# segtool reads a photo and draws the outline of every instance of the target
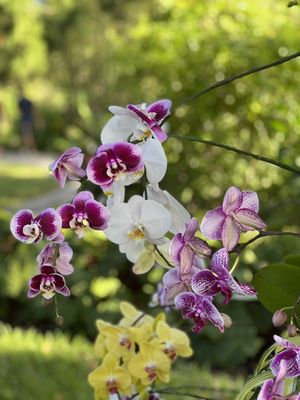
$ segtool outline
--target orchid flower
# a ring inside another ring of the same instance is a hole
[[[255,295],[256,293],[254,290],[246,285],[237,283],[228,270],[229,260],[228,252],[223,248],[214,253],[211,263],[211,270],[205,269],[199,272],[193,276],[191,284],[192,289],[197,295],[214,296],[220,293],[225,294],[225,305],[230,301],[233,292],[242,295]]]
[[[300,376],[300,346],[295,344],[276,335],[274,335],[274,339],[277,344],[286,349],[276,354],[272,361],[270,365],[272,371],[274,375],[278,375],[280,370],[280,365],[282,360],[285,360],[287,366],[286,377],[295,377]]]
[[[187,210],[171,195],[168,191],[159,189],[158,185],[153,185],[149,184],[146,188],[147,194],[149,199],[159,202],[161,204],[170,212],[172,220],[172,224],[170,228],[170,232],[174,234],[183,233],[185,229],[187,223],[191,218],[191,217]]]
[[[225,194],[222,206],[207,212],[201,224],[200,230],[208,239],[215,240],[222,240],[224,248],[229,251],[233,249],[239,241],[240,235],[243,232],[266,229],[266,225],[258,215],[259,205],[258,195],[255,192],[243,191],[236,187],[230,187]]]
[[[70,203],[64,204],[57,209],[58,214],[62,217],[62,228],[69,228],[73,229],[80,239],[83,237],[84,231],[85,228],[89,227],[95,230],[103,230],[107,227],[107,223],[109,218],[109,210],[104,206],[100,203],[95,200],[93,194],[88,191],[82,191],[77,194],[74,198],[71,205]]]
[[[183,234],[179,233],[174,236],[170,244],[170,256],[173,261],[180,267],[180,273],[184,274],[189,272],[194,264],[202,258],[211,256],[211,250],[209,246],[202,240],[195,237],[196,230],[199,230],[199,224],[197,218],[192,218],[186,225],[185,231]]]
[[[144,169],[144,165],[142,159],[142,153],[140,148],[136,145],[124,142],[119,142],[117,143],[101,145],[97,150],[96,157],[92,157],[87,166],[87,176],[90,181],[97,185],[100,185],[106,194],[110,192],[114,182],[119,182],[124,185],[129,185],[132,183],[137,181],[142,176]]]
[[[187,273],[181,274],[179,267],[175,267],[170,269],[164,274],[162,282],[163,282],[163,288],[160,294],[160,300],[164,303],[159,305],[163,306],[172,305],[176,296],[183,292],[188,292],[191,288],[191,283],[193,276],[200,270],[193,266]]]
[[[142,197],[136,195],[131,197],[128,203],[121,203],[111,208],[111,217],[108,223],[108,227],[105,232],[108,239],[119,245],[120,251],[125,254],[130,261],[136,262],[143,250],[146,243],[160,244],[164,244],[164,235],[168,232],[171,222],[171,217],[169,212],[160,204],[152,200],[146,200]]]
[[[270,380],[265,381],[258,395],[257,400],[300,400],[300,393],[296,394],[284,395],[284,380],[287,376],[288,366],[286,360],[282,359],[280,362],[277,376],[273,379],[268,379]]]
[[[72,147],[63,153],[59,158],[54,161],[49,165],[49,169],[54,177],[59,183],[61,187],[65,187],[66,179],[68,178],[71,180],[79,180],[85,176],[85,171],[81,168],[83,161],[84,156],[81,149],[77,147]]]
[[[41,293],[44,298],[48,300],[52,298],[56,294],[54,293],[59,293],[65,296],[70,296],[70,291],[66,284],[64,277],[56,272],[55,268],[51,265],[47,264],[43,264],[40,268],[41,273],[32,277],[29,282],[29,286],[28,297],[34,297]]]
[[[167,136],[160,126],[170,113],[171,101],[166,99],[163,99],[151,104],[148,106],[144,104],[138,106],[129,104],[126,109],[118,106],[110,106],[109,109],[114,115],[104,127],[101,133],[101,139],[102,143],[111,143],[122,140],[123,141],[127,141],[131,135],[133,140],[141,141],[154,135],[158,140],[162,142],[166,140]]]
[[[224,320],[223,318],[217,309],[212,303],[212,297],[202,296],[196,294],[191,292],[183,292],[176,296],[174,302],[176,308],[180,310],[184,319],[192,319],[194,322],[193,332],[199,333],[203,328],[206,325],[210,322],[218,328],[222,332],[224,332]]]
[[[88,379],[91,386],[95,389],[96,399],[99,400],[110,398],[115,394],[119,396],[120,394],[129,395],[130,393],[131,382],[131,378],[127,370],[119,365],[119,359],[115,356],[109,353],[104,357],[102,364],[89,374]]]
[[[48,208],[40,213],[38,216],[34,217],[32,211],[27,209],[23,209],[17,212],[13,217],[10,223],[10,228],[13,235],[20,241],[28,244],[33,243],[38,243],[44,236],[47,240],[51,241],[55,239],[59,236],[62,225],[62,220],[58,213],[52,208]]]
[[[73,256],[73,252],[71,248],[66,241],[62,243],[49,243],[41,252],[38,256],[37,260],[40,266],[44,264],[49,264],[53,265],[53,263],[56,251],[56,246],[58,246],[58,253],[57,257],[55,261],[55,268],[60,274],[65,275],[69,275],[73,273],[74,269],[70,262]]]

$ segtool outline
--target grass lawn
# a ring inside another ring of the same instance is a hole
[[[1,400],[14,400],[18,399],[27,400],[91,400],[95,397],[87,382],[87,375],[97,364],[92,345],[83,338],[78,337],[71,340],[60,331],[43,335],[32,329],[26,331],[19,329],[12,329],[6,325],[0,324],[0,374]],[[172,377],[169,387],[176,387],[178,392],[182,393],[187,392],[197,394],[214,400],[232,400],[235,394],[242,385],[242,377],[233,378],[226,374],[212,373],[205,367],[200,368],[191,362],[184,363],[178,362]],[[184,395],[165,394],[161,396],[166,400],[180,399],[187,400],[191,398]]]
[[[58,185],[50,175],[46,165],[28,161],[27,163],[23,161],[19,163],[4,160],[0,160],[0,179],[1,183],[0,188],[0,208],[9,209],[14,209],[22,206],[23,202],[43,194],[57,188]]]

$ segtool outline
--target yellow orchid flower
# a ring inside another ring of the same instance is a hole
[[[100,333],[97,337],[94,345],[95,349],[96,356],[101,359],[104,357],[107,352],[107,348],[105,344],[105,338],[102,333],[103,329],[108,326],[112,326],[110,324],[100,319],[96,321],[96,325],[98,330]]]
[[[178,329],[172,328],[164,321],[159,321],[157,324],[156,332],[159,339],[162,345],[162,349],[165,354],[170,358],[173,362],[177,356],[186,357],[192,356],[193,352],[190,346],[190,342],[188,337],[185,333]]]
[[[162,351],[159,346],[149,343],[143,343],[140,347],[140,352],[136,354],[129,360],[128,365],[128,370],[131,375],[141,380],[142,385],[146,386],[151,384],[158,379],[163,382],[169,382],[170,363],[170,359]]]
[[[133,325],[133,324],[138,327],[139,326],[143,325],[145,323],[154,321],[152,317],[136,309],[134,306],[127,302],[121,302],[120,305],[120,309],[123,315],[124,316],[119,323],[120,326],[129,327]]]
[[[123,361],[127,360],[133,353],[135,345],[134,344],[134,337],[132,333],[129,328],[118,326],[107,326],[102,329],[103,336],[105,336],[104,341],[106,348],[117,357],[122,358]]]
[[[156,327],[158,322],[161,321],[165,321],[165,315],[164,313],[160,313],[153,319],[152,317],[152,321],[144,323],[143,325],[139,327],[133,326],[129,328],[132,333],[133,333],[135,342],[140,345],[145,342],[151,342],[157,336],[156,333]]]
[[[119,366],[119,359],[111,354],[107,354],[104,358],[102,364],[89,374],[88,379],[89,383],[95,390],[95,396],[96,400],[107,400],[109,396],[117,393],[126,395],[130,395],[131,378],[127,370]]]

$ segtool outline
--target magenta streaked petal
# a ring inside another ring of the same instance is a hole
[[[163,285],[167,289],[180,282],[179,273],[179,269],[180,268],[176,267],[168,270],[164,275],[162,279]]]
[[[60,216],[57,211],[56,211],[52,208],[48,208],[38,215],[38,217],[36,218],[46,239],[51,240],[55,239],[59,234],[62,227],[62,220]]]
[[[185,241],[189,241],[193,239],[197,230],[199,230],[199,223],[197,219],[195,218],[191,218],[191,220],[186,224],[186,228],[184,233],[183,238]]]
[[[215,272],[220,276],[221,276],[224,268],[227,269],[228,269],[229,260],[229,256],[227,250],[224,248],[222,248],[214,253],[214,254],[211,261],[211,269]]]
[[[274,381],[275,380],[271,379],[264,382],[262,387],[258,395],[257,400],[272,400],[273,397],[272,392]]]
[[[70,294],[70,289],[66,286],[60,288],[56,288],[56,292],[61,294],[65,296],[70,296],[71,292]]]
[[[170,304],[174,303],[174,300],[176,296],[183,292],[186,292],[187,288],[187,287],[182,281],[176,283],[171,287],[170,287],[167,289],[165,289],[165,299],[168,304]]]
[[[176,234],[172,239],[170,243],[169,252],[172,261],[178,265],[180,264],[180,254],[181,250],[184,245],[184,241],[182,236],[179,232],[179,234]]]
[[[237,244],[240,237],[240,229],[237,223],[231,217],[227,217],[224,222],[222,229],[222,240],[224,248],[228,251],[231,251],[236,245]]]
[[[155,120],[159,122],[166,118],[170,113],[170,108],[171,110],[172,103],[170,100],[166,99],[162,99],[150,104],[147,108],[147,113],[153,113],[157,114],[152,118]]]
[[[90,160],[87,166],[87,176],[89,180],[93,183],[97,185],[104,186],[108,186],[112,184],[113,180],[113,178],[107,175],[107,153],[103,152],[97,155]]]
[[[40,292],[40,290],[35,290],[31,288],[29,288],[27,294],[28,297],[31,298],[36,297]]]
[[[258,213],[259,209],[259,200],[256,192],[250,191],[243,191],[242,193],[243,199],[240,208],[245,209],[249,209],[257,213]]]
[[[67,171],[63,168],[59,166],[53,171],[53,173],[52,174],[61,187],[62,188],[65,186],[67,177],[68,175]]]
[[[87,214],[89,223],[91,228],[98,230],[102,230],[106,229],[109,218],[109,212],[108,208],[104,206],[100,203],[94,200],[90,200],[86,202],[85,207],[85,211]]]
[[[55,266],[58,272],[63,275],[69,275],[73,273],[74,272],[74,268],[70,263],[65,260],[59,258],[56,260],[56,264]]]
[[[286,377],[295,377],[300,375],[300,367],[296,359],[297,353],[298,352],[292,349],[287,349],[275,355],[270,365],[270,367],[274,375],[278,375],[278,374],[280,370],[280,363],[284,360],[285,360],[287,369]]]
[[[72,203],[75,207],[77,212],[84,212],[85,208],[85,203],[90,200],[94,200],[94,198],[93,194],[89,191],[81,191],[76,195],[72,201]]]
[[[253,211],[249,209],[240,209],[234,213],[234,217],[238,222],[238,223],[242,225],[243,229],[248,230],[261,230],[266,228],[266,225],[262,219]]]
[[[67,177],[73,180],[77,180],[85,176],[85,171],[80,168],[83,162],[84,155],[81,153],[81,149],[77,147],[72,147],[63,153],[60,157],[55,160],[49,165],[49,169],[52,173],[54,178],[58,181],[61,187],[64,187]]]
[[[168,136],[166,132],[160,127],[157,125],[153,125],[152,123],[152,126],[150,126],[151,131],[154,133],[158,140],[162,143],[167,140]]]
[[[223,204],[222,207],[225,214],[228,215],[233,211],[235,211],[240,208],[241,205],[243,200],[243,196],[241,191],[239,188],[232,186],[226,192],[223,200]]]
[[[208,296],[213,296],[219,293],[220,292],[220,288],[218,286],[219,279],[210,271],[206,269],[201,271],[200,270],[197,274],[196,273],[192,279],[192,283],[191,284],[193,290],[197,295]]]
[[[221,315],[217,309],[208,299],[204,298],[202,303],[203,305],[204,312],[206,313],[207,317],[208,320],[213,324],[222,332],[224,332],[224,321]]]
[[[11,220],[10,225],[10,229],[15,238],[23,242],[27,242],[28,236],[23,233],[23,230],[24,226],[29,225],[33,223],[33,215],[31,210],[26,209],[22,209],[15,214]]]
[[[297,345],[277,335],[275,335],[273,336],[274,340],[277,344],[278,345],[287,349],[292,349],[296,350],[300,352],[300,346]]]
[[[67,203],[60,206],[57,210],[57,212],[60,216],[62,220],[62,228],[70,228],[69,222],[73,219],[73,217],[76,211],[75,206],[72,204]]]
[[[222,229],[226,216],[222,210],[222,207],[219,207],[215,209],[207,212],[204,217],[201,224],[200,228],[201,232],[205,235],[206,238],[213,240],[221,240],[222,234]]]
[[[251,287],[245,284],[242,284],[238,282],[238,284],[244,295],[257,295],[257,292]]]
[[[45,277],[45,274],[40,274],[33,276],[29,281],[29,287],[34,291],[35,291],[39,292],[40,290],[41,280],[42,282],[43,277]]]
[[[64,277],[61,275],[56,273],[52,273],[51,276],[53,279],[53,280],[55,287],[56,291],[57,291],[66,286],[66,283]]]
[[[183,246],[180,252],[180,274],[184,274],[188,273],[191,269],[193,264],[194,253],[190,246],[186,244],[186,245]]]
[[[143,162],[142,161],[142,152],[139,146],[138,146],[134,144],[123,142],[118,142],[120,143],[115,143],[112,148],[112,149],[115,154],[126,166],[128,172],[135,172],[141,170],[144,166]]]
[[[181,293],[175,297],[174,302],[175,307],[180,310],[184,312],[188,312],[192,311],[197,302],[197,298],[196,295],[190,292],[183,292],[185,293]]]
[[[68,169],[67,174],[69,179],[72,180],[79,180],[79,178],[83,178],[86,174],[84,169],[81,168],[77,165],[79,164],[81,165],[83,161],[83,154],[81,154],[76,157],[76,160],[71,159],[73,160],[68,161]],[[80,159],[81,161],[81,162],[79,161]]]
[[[195,254],[201,257],[209,257],[211,254],[211,250],[209,246],[203,240],[196,238],[194,239],[189,241],[189,245],[192,249]]]
[[[51,275],[51,274],[55,273],[55,270],[53,266],[49,264],[45,264],[40,267],[41,274],[47,275]]]

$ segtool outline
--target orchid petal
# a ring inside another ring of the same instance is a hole
[[[183,246],[184,246],[184,242],[183,238],[181,234],[176,234],[172,239],[170,243],[169,252],[172,261],[178,265],[180,264],[180,252]]]
[[[15,238],[23,242],[27,242],[28,236],[23,233],[23,230],[24,226],[29,225],[33,223],[33,216],[32,211],[27,209],[24,209],[19,211],[15,214],[11,220],[10,225],[10,229]]]
[[[202,257],[208,256],[208,258],[211,254],[211,250],[209,246],[203,240],[196,238],[195,239],[188,241],[189,245],[192,249],[195,254],[196,255]]]
[[[183,237],[185,241],[189,241],[193,239],[197,230],[199,230],[199,223],[197,219],[195,218],[191,218],[191,220],[186,224],[186,228]]]
[[[278,345],[287,349],[291,349],[296,350],[300,352],[300,346],[297,345],[277,335],[272,336],[277,344]]]
[[[258,213],[259,209],[259,201],[257,193],[252,191],[243,191],[242,194],[243,199],[240,208],[245,209],[249,209],[257,213]]]
[[[240,235],[240,229],[237,223],[231,217],[227,217],[224,222],[222,229],[222,240],[224,248],[228,251],[231,251],[235,246],[238,242]]]
[[[234,213],[234,217],[242,227],[248,230],[261,230],[266,228],[266,225],[260,217],[253,211],[249,209],[240,209]]]
[[[287,369],[286,377],[295,377],[300,375],[300,367],[297,362],[296,359],[297,353],[295,350],[291,349],[287,349],[275,355],[270,365],[270,367],[274,375],[276,375],[279,373],[280,367],[282,360],[285,360]]]
[[[108,223],[108,228],[104,231],[107,238],[113,242],[119,244],[128,242],[128,232],[134,223],[132,216],[130,212],[129,204],[121,203],[111,208],[111,217]]]
[[[130,135],[132,134],[140,120],[135,114],[129,111],[127,115],[116,115],[111,118],[106,124],[102,130],[100,135],[101,141],[103,144],[119,142],[120,141],[127,141]],[[125,110],[128,111],[130,110]]]
[[[155,102],[151,104],[147,107],[147,113],[153,113],[157,114],[152,118],[159,122],[166,118],[170,113],[170,108],[171,110],[172,103],[170,100],[166,99],[162,99]]]
[[[168,210],[158,203],[152,200],[145,200],[142,205],[141,210],[140,222],[144,227],[145,233],[149,239],[158,239],[164,236],[168,231],[171,224],[171,216]]]
[[[241,191],[239,188],[232,186],[226,192],[223,200],[223,204],[222,207],[225,214],[228,215],[233,211],[235,211],[239,209],[241,205],[243,200],[243,196]]]
[[[142,151],[142,157],[144,164],[146,168],[146,175],[148,180],[151,184],[155,184],[161,181],[166,174],[167,166],[167,159],[161,143],[156,139],[149,138],[148,140],[144,142],[139,144]]]
[[[84,212],[85,210],[85,203],[90,200],[94,200],[94,198],[93,194],[89,191],[81,191],[76,195],[72,201],[72,203],[75,207],[77,212]]]
[[[180,273],[183,274],[188,273],[190,270],[193,264],[194,253],[190,246],[188,245],[184,245],[181,250],[180,253]]]
[[[220,240],[222,236],[222,229],[226,216],[222,210],[222,207],[219,207],[215,209],[207,212],[204,217],[201,224],[200,228],[201,232],[205,235],[206,238],[213,240]]]
[[[107,224],[109,219],[109,212],[108,208],[107,208],[100,203],[94,200],[90,200],[85,203],[85,213],[86,211],[88,217],[88,221],[91,227],[92,228],[98,230],[103,230],[107,228]]]
[[[55,239],[59,234],[62,227],[62,220],[59,214],[52,208],[48,208],[39,214],[37,218],[36,218],[46,239],[51,240]]]
[[[224,332],[224,321],[221,315],[217,309],[208,299],[204,298],[203,301],[203,308],[207,316],[208,320],[212,323],[222,332]]]
[[[200,271],[193,276],[191,284],[192,288],[193,291],[198,295],[213,296],[219,293],[220,292],[220,288],[218,286],[218,279],[212,272],[207,269]]]
[[[212,258],[211,265],[211,269],[219,275],[222,273],[223,269],[228,269],[229,260],[229,256],[227,250],[224,248],[221,249],[215,252]]]
[[[57,210],[57,212],[60,216],[62,220],[62,228],[70,228],[70,226],[69,224],[73,217],[76,211],[75,206],[72,204],[67,203],[60,206]]]

